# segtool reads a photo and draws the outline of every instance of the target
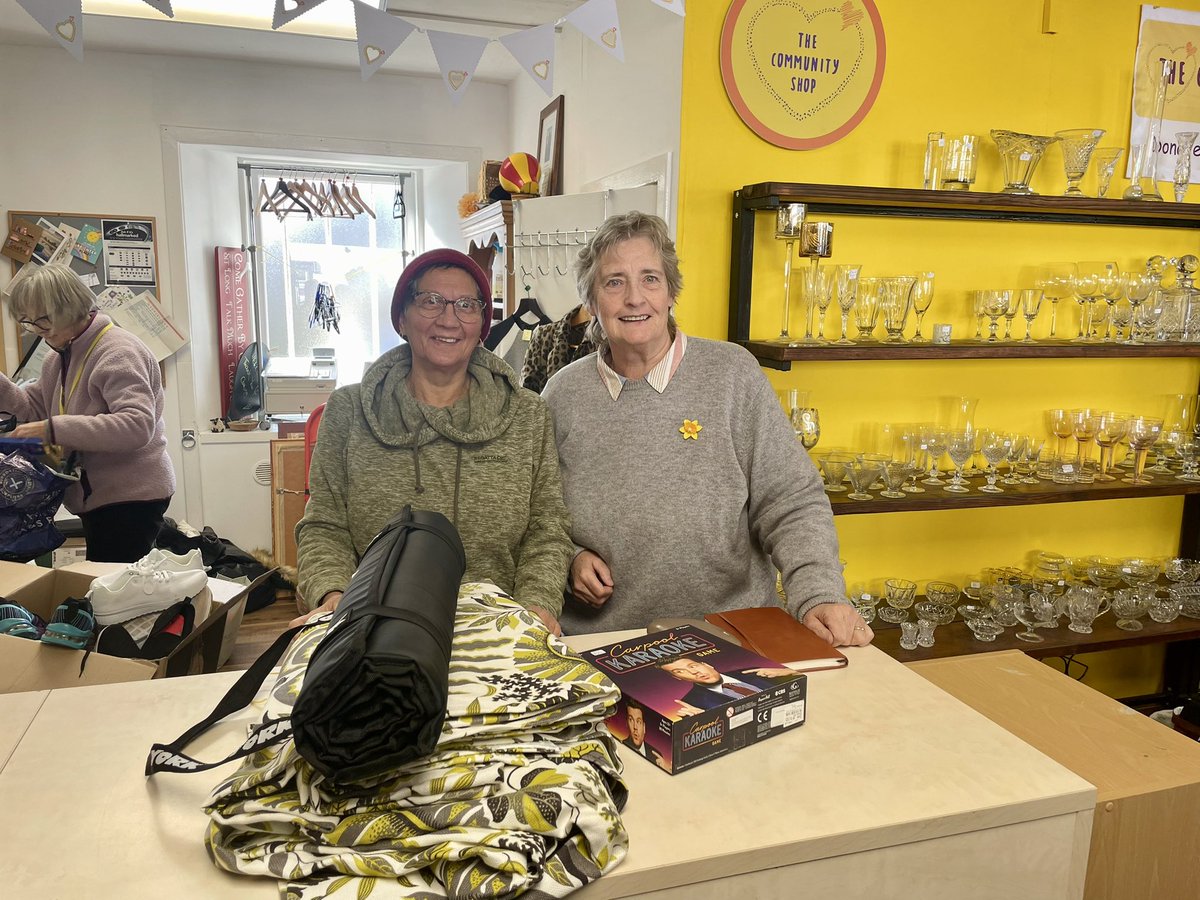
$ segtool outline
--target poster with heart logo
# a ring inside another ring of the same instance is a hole
[[[1186,185],[1196,179],[1200,114],[1200,13],[1143,4],[1134,69],[1130,141],[1125,174],[1132,179],[1140,157],[1139,151],[1149,139],[1154,141],[1153,153],[1141,170],[1144,178],[1176,183],[1186,193]],[[1157,109],[1160,89],[1163,95],[1161,111]],[[1161,127],[1156,127],[1161,112]]]
[[[762,139],[786,149],[814,149],[833,143],[852,131],[867,115],[879,91],[885,67],[885,39],[881,18],[873,0],[847,0],[839,5],[808,0],[732,0],[721,35],[720,60],[723,83],[732,105],[744,123]]]

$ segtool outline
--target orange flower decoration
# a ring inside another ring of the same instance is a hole
[[[697,420],[691,420],[685,419],[682,426],[678,429],[685,439],[689,439],[696,440],[698,433],[703,429]]]

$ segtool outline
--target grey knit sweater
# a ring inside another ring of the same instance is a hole
[[[790,613],[799,618],[820,602],[846,602],[831,511],[817,470],[797,441],[770,385],[751,355],[737,345],[688,337],[686,353],[663,394],[657,393],[645,380],[627,381],[615,403],[600,380],[594,353],[554,374],[542,394],[553,414],[574,543],[596,552],[611,566],[614,594],[599,611],[570,600],[560,620],[566,633],[580,633],[644,627],[657,616],[701,616],[714,611],[776,603],[775,568],[782,572]],[[701,427],[693,441],[679,431],[687,419]]]
[[[519,388],[514,371],[485,348],[476,348],[469,363],[470,388],[464,399],[449,409],[421,405],[409,392],[405,381],[411,369],[411,349],[405,344],[384,354],[368,369],[361,384],[340,388],[331,395],[323,415],[310,471],[311,498],[297,529],[299,590],[310,608],[329,592],[344,590],[369,542],[404,505],[441,512],[455,524],[465,547],[467,562],[465,581],[490,581],[526,605],[539,605],[557,614],[572,553],[548,408],[535,393]]]

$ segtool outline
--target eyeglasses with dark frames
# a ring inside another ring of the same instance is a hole
[[[43,315],[32,320],[24,318],[18,320],[18,323],[26,332],[36,334],[43,334],[51,330],[52,326],[52,322],[48,316]]]
[[[436,318],[441,315],[444,308],[450,305],[459,321],[465,323],[473,323],[481,320],[484,304],[480,299],[472,297],[462,297],[452,300],[435,292],[427,291],[417,293],[414,297],[413,304],[417,311],[426,318]]]

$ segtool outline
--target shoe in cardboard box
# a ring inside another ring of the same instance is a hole
[[[68,649],[26,639],[0,635],[0,693],[142,680],[216,671],[232,650],[248,593],[270,574],[247,586],[240,586],[231,598],[226,587],[219,589],[227,602],[214,602],[212,590],[205,588],[195,599],[197,626],[167,657],[154,661],[133,660]],[[23,606],[49,620],[58,604],[68,597],[84,597],[94,577],[122,568],[122,564],[78,563],[58,569],[47,569],[15,563],[0,562],[0,595]]]

